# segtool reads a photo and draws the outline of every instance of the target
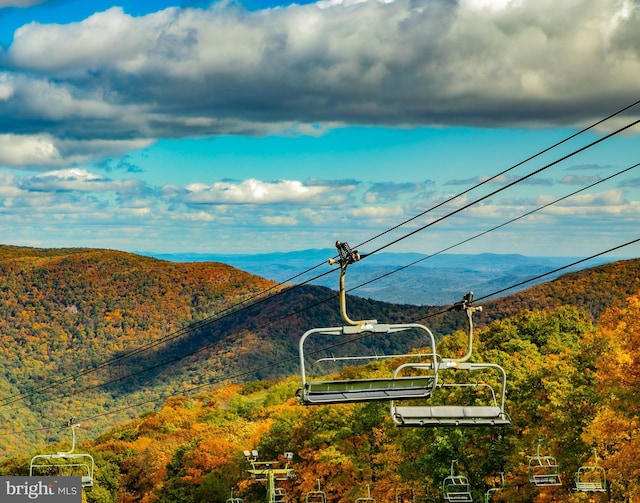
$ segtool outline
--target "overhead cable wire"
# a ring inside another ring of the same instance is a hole
[[[493,227],[438,251],[420,258],[407,264],[348,289],[347,292],[351,292],[380,280],[408,268],[446,252],[499,229],[533,214],[555,204],[596,186],[622,174],[626,173],[640,166],[640,162],[606,177],[596,181],[575,191],[570,193],[502,223]]]
[[[363,259],[381,251],[430,227],[473,206],[538,174],[570,158],[640,123],[640,118],[630,123],[564,156],[541,167],[499,188],[454,210],[439,218],[415,229],[408,233],[393,240],[386,244],[379,247],[363,256]]]
[[[532,160],[533,160],[561,145],[594,128],[636,106],[640,103],[640,99],[628,105],[567,137],[517,163],[465,190],[398,224],[378,234],[355,246],[356,249],[403,226],[457,199],[462,196],[467,194],[485,184],[489,183]]]

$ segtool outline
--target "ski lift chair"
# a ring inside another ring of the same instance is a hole
[[[400,324],[380,324],[375,320],[354,321],[349,318],[346,311],[346,298],[344,282],[347,266],[360,259],[359,252],[351,250],[346,243],[336,243],[340,257],[340,298],[341,316],[346,325],[337,327],[315,328],[306,332],[299,341],[299,352],[302,386],[295,395],[302,405],[318,405],[423,398],[430,396],[437,382],[437,365],[435,343],[435,338],[429,329],[418,323]],[[321,337],[326,345],[341,346],[353,341],[365,338],[379,338],[387,346],[390,338],[394,337],[401,342],[401,336],[409,337],[414,347],[418,346],[431,348],[425,353],[402,353],[344,356],[329,356],[319,358],[312,363],[313,372],[307,372],[307,357],[318,352],[308,345],[311,339]],[[387,376],[361,379],[357,378],[343,379],[333,378],[323,371],[323,377],[317,377],[315,369],[339,366],[367,363],[373,361],[395,360],[401,361],[411,360],[424,365],[414,365],[412,375],[397,376],[390,370]],[[416,334],[420,334],[420,341],[416,343]],[[337,262],[330,260],[330,264]]]
[[[436,503],[436,499],[435,498],[431,496],[430,491],[428,485],[426,488],[426,494],[423,496],[414,496],[412,499],[412,503]]]
[[[355,503],[376,503],[375,499],[371,497],[370,491],[370,487],[371,486],[367,485],[367,496],[358,498],[355,501]]]
[[[536,456],[531,457],[528,464],[528,476],[529,482],[539,487],[556,486],[562,485],[561,477],[559,471],[559,466],[554,456],[544,456],[540,455],[540,447],[541,441],[539,438],[537,446]]]
[[[32,476],[38,475],[45,476],[52,474],[67,476],[80,476],[83,488],[90,489],[94,484],[94,474],[95,464],[94,459],[90,454],[74,452],[76,439],[75,428],[81,426],[75,422],[75,418],[72,418],[64,425],[71,428],[72,432],[72,443],[71,450],[67,452],[60,452],[53,454],[43,454],[34,456],[31,460],[29,475]]]
[[[595,464],[582,466],[578,470],[575,477],[576,491],[583,492],[606,492],[606,474],[603,467],[599,466],[597,454],[596,450],[594,449]]]
[[[315,491],[309,491],[305,496],[305,503],[327,503],[326,493],[321,490],[320,483],[320,479],[317,480],[318,485],[318,489]]]
[[[473,313],[483,308],[471,306],[473,294],[469,293],[454,308],[464,310],[467,316],[469,331],[467,354],[461,359],[443,358],[437,363],[436,373],[439,380],[427,401],[397,404],[391,401],[391,416],[395,424],[399,426],[422,427],[453,426],[504,426],[510,424],[510,418],[505,412],[506,374],[502,366],[491,363],[472,363],[467,361],[472,354],[473,334]],[[470,376],[465,382],[445,381],[446,373],[451,370],[466,372],[468,376],[474,373],[485,376],[487,370],[491,374],[498,374],[499,392],[497,395],[492,386],[481,380],[472,381]],[[459,399],[462,391],[470,391],[480,396],[480,405],[476,404],[479,398],[474,398],[473,403],[468,400],[461,403],[449,403],[443,404],[436,399],[443,396],[447,397],[451,394]],[[419,364],[407,364],[397,368],[394,377],[399,377],[405,369],[419,367]]]
[[[473,503],[470,484],[466,476],[458,475],[454,474],[454,466],[457,461],[453,460],[451,464],[451,468],[450,475],[445,478],[442,483],[442,492],[445,503]]]

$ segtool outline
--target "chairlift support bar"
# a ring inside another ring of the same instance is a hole
[[[377,320],[357,321],[351,320],[347,314],[346,303],[345,276],[348,265],[352,264],[358,261],[366,255],[362,255],[356,250],[352,250],[347,243],[337,241],[336,246],[339,256],[339,260],[329,259],[328,263],[331,265],[338,263],[340,267],[339,292],[340,300],[340,306],[341,316],[344,322],[348,325],[356,326],[367,323],[371,323],[375,324]]]

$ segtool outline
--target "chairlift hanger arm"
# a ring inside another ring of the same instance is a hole
[[[472,317],[475,312],[482,312],[482,306],[472,306],[474,292],[468,292],[463,298],[462,300],[454,304],[449,310],[464,310],[467,317],[468,327],[468,345],[467,352],[463,357],[454,359],[446,359],[451,362],[466,362],[471,357],[473,349],[473,321]]]
[[[348,325],[356,326],[364,324],[375,324],[376,320],[367,320],[357,321],[350,319],[347,313],[346,304],[345,275],[348,265],[352,264],[358,261],[367,255],[362,255],[356,250],[352,250],[347,243],[336,241],[336,247],[338,251],[339,257],[337,261],[333,259],[329,259],[328,263],[331,265],[338,263],[340,266],[339,291],[341,316],[344,322]]]

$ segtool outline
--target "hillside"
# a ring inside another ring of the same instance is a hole
[[[2,246],[0,250],[0,328],[1,346],[0,416],[8,434],[0,436],[0,449],[6,453],[23,450],[24,446],[63,439],[65,431],[50,430],[72,416],[91,419],[91,434],[98,434],[110,426],[164,403],[167,397],[210,384],[280,378],[298,373],[297,346],[301,334],[313,327],[341,325],[334,291],[322,287],[306,286],[293,288],[258,302],[257,293],[274,288],[273,283],[220,263],[175,263],[115,251],[82,249],[50,250]],[[640,260],[627,260],[574,273],[497,300],[484,303],[485,311],[478,317],[479,327],[527,309],[550,309],[563,305],[579,306],[594,323],[606,307],[618,307],[639,288]],[[397,323],[423,319],[439,338],[463,326],[465,320],[457,311],[431,317],[442,308],[399,305],[349,297],[348,306],[351,317]],[[389,341],[363,341],[352,351],[376,355]],[[235,313],[226,309],[249,297],[255,306]],[[404,341],[410,347],[415,341]]]
[[[499,488],[501,472],[506,485],[490,500],[524,503],[562,502],[573,503],[609,501],[619,503],[636,501],[640,490],[637,475],[640,465],[637,456],[639,443],[640,363],[640,295],[630,296],[621,308],[606,309],[596,330],[583,310],[568,305],[549,310],[528,311],[494,322],[479,332],[473,361],[489,361],[503,366],[508,376],[506,410],[512,419],[509,427],[439,428],[398,428],[392,423],[387,402],[303,407],[293,397],[300,380],[296,377],[275,381],[255,381],[240,385],[227,385],[171,398],[156,410],[119,425],[93,440],[84,441],[81,449],[96,457],[96,486],[85,495],[89,503],[167,502],[225,502],[231,493],[249,503],[265,501],[265,485],[249,477],[243,451],[256,449],[260,462],[283,462],[282,452],[292,452],[295,478],[276,482],[292,501],[302,501],[320,485],[330,503],[350,503],[370,492],[375,501],[409,503],[429,495],[442,502],[442,485],[454,459],[456,473],[468,477],[474,502],[484,501],[487,490]],[[561,486],[540,487],[528,482],[528,464],[540,440],[541,453],[558,461]],[[607,493],[576,493],[572,483],[579,466],[593,466],[592,449],[598,453],[600,464],[606,471]],[[0,462],[0,475],[24,475],[33,453],[54,452],[67,445],[69,440],[8,458]],[[465,334],[458,332],[438,343],[440,353],[451,355],[464,344]],[[393,365],[389,362],[377,362],[357,370],[358,377],[372,376]],[[460,392],[448,392],[455,403],[469,397]],[[355,378],[353,368],[340,377]],[[495,378],[483,381],[495,387]],[[455,374],[467,382],[462,370]]]
[[[33,430],[59,423],[67,415],[84,416],[98,414],[122,404],[128,384],[123,381],[122,386],[83,391],[88,387],[134,373],[146,362],[158,363],[160,345],[134,358],[117,361],[131,350],[155,342],[238,302],[247,296],[271,287],[272,283],[223,264],[176,264],[114,251],[81,249],[59,249],[51,250],[0,246],[0,398],[0,419],[7,430]],[[151,399],[182,385],[183,375],[165,373],[161,387],[149,389],[141,376],[127,399],[138,399],[141,392]],[[0,450],[15,448],[15,439],[0,437]],[[60,379],[66,382],[35,395],[30,392]],[[26,436],[31,440],[43,439],[35,432]],[[106,361],[114,364],[99,368]]]

